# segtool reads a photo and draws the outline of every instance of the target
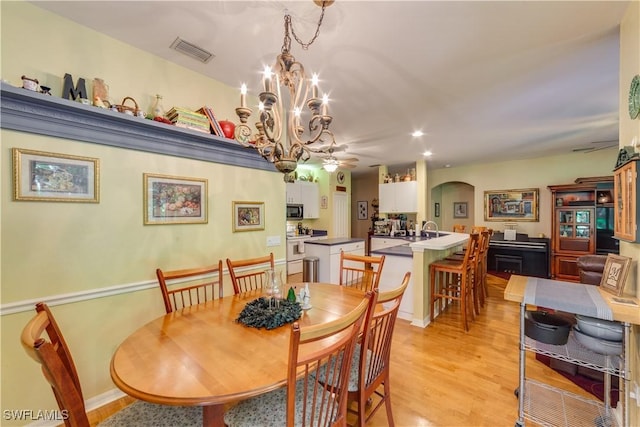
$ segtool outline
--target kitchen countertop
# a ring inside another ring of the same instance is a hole
[[[411,248],[409,242],[407,244],[380,249],[371,252],[372,254],[390,256],[413,257],[413,251]]]
[[[305,245],[322,245],[329,246],[345,244],[360,242],[364,242],[365,239],[361,238],[333,238],[329,239],[320,240],[305,242]]]
[[[410,243],[410,246],[414,252],[422,252],[426,250],[446,250],[466,243],[469,238],[469,234],[461,233],[447,232],[445,236],[417,241]]]

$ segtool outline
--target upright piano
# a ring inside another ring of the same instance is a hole
[[[551,260],[550,251],[550,238],[534,238],[522,233],[516,233],[516,240],[505,240],[503,232],[494,232],[490,240],[488,252],[487,269],[500,272],[507,272],[516,274],[546,278],[551,278],[551,273],[550,264]]]

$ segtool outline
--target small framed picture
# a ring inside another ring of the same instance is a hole
[[[13,194],[14,200],[23,201],[89,202],[94,203],[99,203],[99,159],[23,149],[13,148],[13,173],[14,183]]]
[[[245,231],[264,230],[265,226],[265,219],[264,202],[233,201],[233,210],[232,214],[233,220],[233,231],[236,232]]]
[[[368,202],[366,201],[359,201],[357,202],[358,206],[358,219],[360,220],[364,220],[368,219]]]
[[[466,218],[468,217],[467,206],[467,202],[454,202],[453,209],[453,217],[456,218]]]
[[[623,256],[611,254],[608,253],[601,281],[600,286],[604,290],[619,297],[623,294],[625,284],[628,274],[631,262],[631,258]]]
[[[434,206],[434,216],[436,217],[440,217],[440,203],[436,202]]]
[[[189,178],[145,173],[143,177],[144,197],[144,225],[170,224],[207,223],[207,205],[208,183],[206,179]]]

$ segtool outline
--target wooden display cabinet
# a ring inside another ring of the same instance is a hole
[[[615,227],[615,237],[621,240],[632,242],[640,242],[640,235],[638,232],[638,224],[640,211],[637,206],[638,168],[638,158],[624,164],[614,171],[614,193],[615,215],[614,225]]]
[[[563,185],[548,186],[552,193],[552,216],[551,255],[552,279],[579,282],[579,274],[577,266],[577,258],[583,255],[596,253],[596,232],[595,227],[597,198],[601,192],[602,182],[590,181],[586,183]]]

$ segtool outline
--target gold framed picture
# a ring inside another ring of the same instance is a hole
[[[17,201],[43,201],[99,203],[99,159],[86,157],[32,150],[12,148],[13,164],[13,198]]]
[[[631,262],[631,258],[623,256],[611,254],[608,253],[600,285],[601,288],[606,291],[617,296],[621,296],[623,293]]]
[[[233,208],[232,216],[233,220],[233,232],[247,231],[264,230],[265,226],[265,211],[264,202],[233,201]]]
[[[484,221],[524,221],[539,222],[539,217],[538,201],[539,199],[539,188],[530,188],[528,189],[520,189],[484,191]]]
[[[208,223],[207,208],[208,181],[204,179],[190,178],[143,173],[144,213],[144,225],[169,224],[185,224]]]

